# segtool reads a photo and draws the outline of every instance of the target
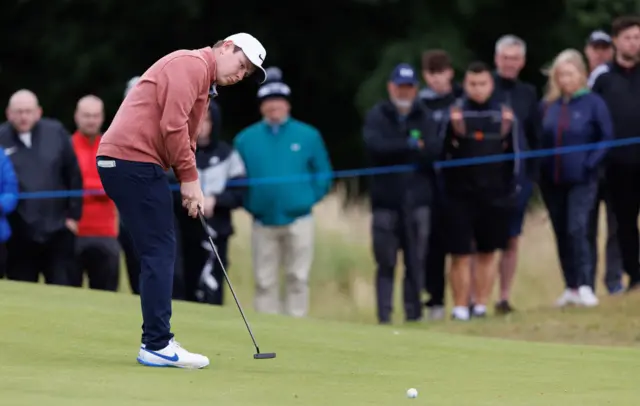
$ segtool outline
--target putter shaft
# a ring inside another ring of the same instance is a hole
[[[198,215],[215,255],[222,270],[233,297],[240,312],[246,327],[250,335],[252,341],[256,350],[257,354],[260,354],[260,351],[254,336],[251,328],[245,315],[241,305],[234,290],[225,268],[221,260],[216,247],[211,236],[208,231],[208,229],[204,215],[203,216],[202,211],[198,210]]]

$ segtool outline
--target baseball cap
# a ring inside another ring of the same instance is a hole
[[[240,48],[252,64],[256,66],[256,69],[255,73],[258,83],[263,84],[266,78],[266,73],[262,65],[266,56],[266,50],[256,38],[247,33],[238,33],[225,38],[225,41],[233,41],[234,44]]]
[[[390,76],[390,81],[397,85],[407,85],[405,84],[418,85],[418,80],[415,71],[411,65],[406,63],[401,63],[395,67]]]
[[[601,30],[596,30],[591,33],[588,38],[587,43],[591,45],[611,45],[612,43],[611,37],[608,34]]]

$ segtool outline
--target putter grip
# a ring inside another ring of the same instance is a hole
[[[209,234],[207,225],[206,220],[202,211],[199,207],[198,210],[198,216],[203,227],[206,233]]]

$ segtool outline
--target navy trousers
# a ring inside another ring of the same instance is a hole
[[[143,319],[142,330],[142,342],[149,350],[158,350],[164,348],[173,337],[170,328],[170,320],[172,312],[172,295],[174,266],[176,254],[176,242],[172,201],[172,196],[167,176],[161,167],[154,164],[128,161],[99,156],[97,160],[98,170],[105,192],[115,202],[122,221],[130,235],[136,255],[140,263],[139,287]]]

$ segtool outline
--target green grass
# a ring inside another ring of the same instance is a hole
[[[209,355],[213,363],[208,369],[197,371],[153,369],[139,366],[135,363],[140,327],[139,301],[134,296],[0,281],[0,392],[3,405],[93,406],[98,405],[199,405],[395,405],[403,403],[444,406],[517,405],[636,405],[638,400],[637,378],[640,374],[638,349],[532,343],[431,332],[423,326],[387,327],[311,319],[296,320],[278,316],[257,315],[247,310],[263,351],[277,351],[278,357],[273,360],[252,360],[253,348],[235,307],[220,308],[175,302],[173,327],[179,339],[189,348]],[[419,389],[419,398],[407,400],[404,393],[410,386]]]
[[[231,241],[230,275],[264,352],[277,351],[276,360],[252,360],[253,347],[230,294],[223,308],[174,301],[173,331],[187,348],[210,356],[213,365],[202,371],[162,370],[139,367],[135,361],[140,335],[140,305],[137,297],[130,295],[123,276],[119,294],[0,281],[0,405],[90,406],[99,405],[228,405],[395,405],[399,404],[472,406],[565,405],[636,405],[640,393],[636,382],[640,372],[640,336],[640,294],[606,297],[602,284],[598,285],[602,305],[594,309],[557,310],[551,306],[563,287],[550,225],[539,211],[527,217],[513,296],[517,314],[460,324],[448,320],[407,325],[402,324],[401,290],[402,262],[399,256],[394,326],[375,326],[374,264],[371,253],[369,212],[361,207],[344,210],[335,194],[316,207],[316,247],[311,278],[310,318],[300,319],[255,314],[252,309],[253,281],[250,248],[250,222],[245,212],[237,211],[233,217],[237,232]],[[418,399],[407,400],[404,393],[412,386],[420,390]]]

